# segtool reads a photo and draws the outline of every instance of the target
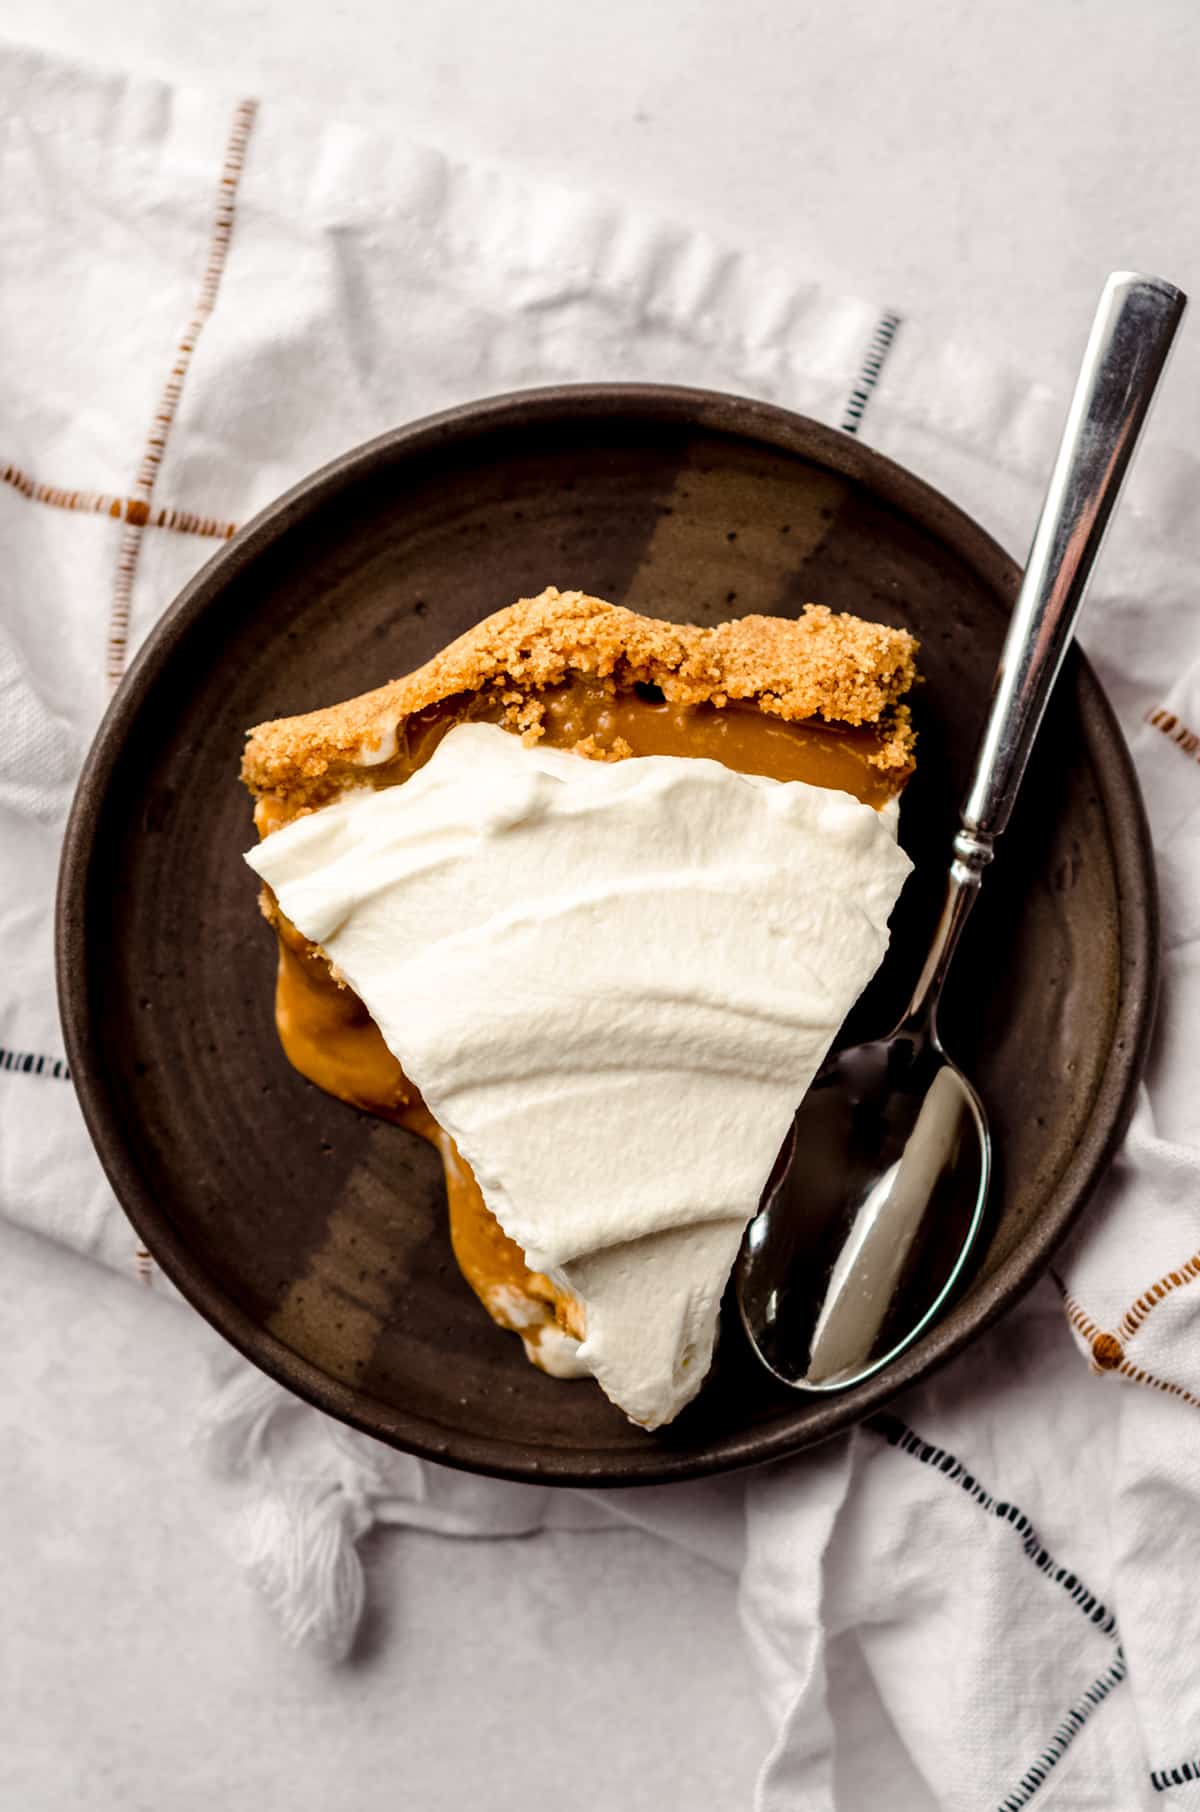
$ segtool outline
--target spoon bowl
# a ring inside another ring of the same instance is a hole
[[[847,1048],[827,1059],[800,1107],[738,1261],[737,1291],[742,1321],[767,1368],[784,1383],[814,1391],[842,1390],[868,1377],[921,1335],[967,1273],[983,1227],[991,1167],[991,1146],[982,1104],[972,1086],[946,1055],[930,1027],[908,1020],[888,1038]]]

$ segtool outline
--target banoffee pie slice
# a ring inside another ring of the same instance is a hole
[[[913,768],[913,738],[904,697],[914,679],[915,640],[905,632],[809,605],[797,619],[750,617],[706,629],[653,620],[583,594],[550,589],[491,615],[415,672],[350,701],[253,729],[242,762],[261,842],[246,858],[262,879],[261,906],[280,943],[275,1022],[289,1062],[322,1089],[432,1140],[444,1161],[453,1247],[463,1275],[496,1322],[519,1333],[531,1361],[557,1376],[592,1375],[632,1419],[649,1428],[668,1422],[697,1391],[710,1365],[723,1285],[796,1105],[887,946],[887,920],[910,866],[896,842],[896,800]]]

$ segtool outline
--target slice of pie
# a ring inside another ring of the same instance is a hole
[[[262,909],[279,936],[277,1028],[291,1064],[332,1095],[407,1126],[437,1144],[445,1165],[453,1246],[464,1276],[499,1325],[518,1331],[533,1362],[557,1375],[591,1374],[634,1420],[650,1428],[669,1420],[697,1391],[710,1364],[723,1286],[794,1108],[886,947],[888,917],[910,865],[895,843],[896,799],[914,765],[905,696],[914,676],[915,641],[906,633],[809,605],[799,619],[747,618],[708,630],[659,622],[581,594],[549,590],[489,617],[413,674],[341,705],[256,728],[242,763],[262,842],[246,858],[263,880]]]

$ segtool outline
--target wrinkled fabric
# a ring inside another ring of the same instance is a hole
[[[124,663],[181,586],[231,531],[297,479],[356,442],[440,407],[523,385],[618,378],[695,383],[767,398],[852,430],[945,490],[1018,556],[1027,544],[1067,399],[998,364],[969,328],[950,344],[870,303],[826,296],[783,260],[772,270],[677,224],[358,128],[79,68],[10,50],[0,58],[5,229],[0,241],[0,973],[0,1213],[111,1265],[152,1276],[98,1168],[67,1078],[53,992],[52,923],[57,858],[72,784],[109,695],[114,636]],[[493,1537],[629,1519],[739,1575],[744,1619],[776,1737],[758,1785],[761,1808],[1105,1808],[1200,1806],[1200,1601],[1200,1100],[1191,1035],[1200,1027],[1200,518],[1196,459],[1149,433],[1106,550],[1081,637],[1120,715],[1145,793],[1162,888],[1165,992],[1150,1065],[1127,1142],[1056,1272],[958,1362],[849,1437],[751,1476],[650,1492],[562,1494],[467,1479],[382,1450],[299,1405],[221,1400],[255,1507],[252,1565],[285,1600],[296,1502],[346,1616],[362,1596],[347,1557],[370,1520]],[[240,130],[235,210],[219,185]]]

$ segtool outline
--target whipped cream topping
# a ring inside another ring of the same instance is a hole
[[[401,787],[358,790],[274,832],[246,856],[301,933],[320,944],[367,1007],[387,1043],[475,1174],[489,1208],[532,1265],[572,1291],[584,1306],[587,1334],[577,1356],[632,1418],[651,1428],[669,1420],[697,1390],[709,1366],[723,1286],[793,1114],[842,1021],[887,950],[889,915],[911,865],[895,842],[896,804],[878,812],[841,792],[735,772],[711,760],[659,755],[607,764],[521,741],[496,725],[462,724],[449,731],[428,763]]]

